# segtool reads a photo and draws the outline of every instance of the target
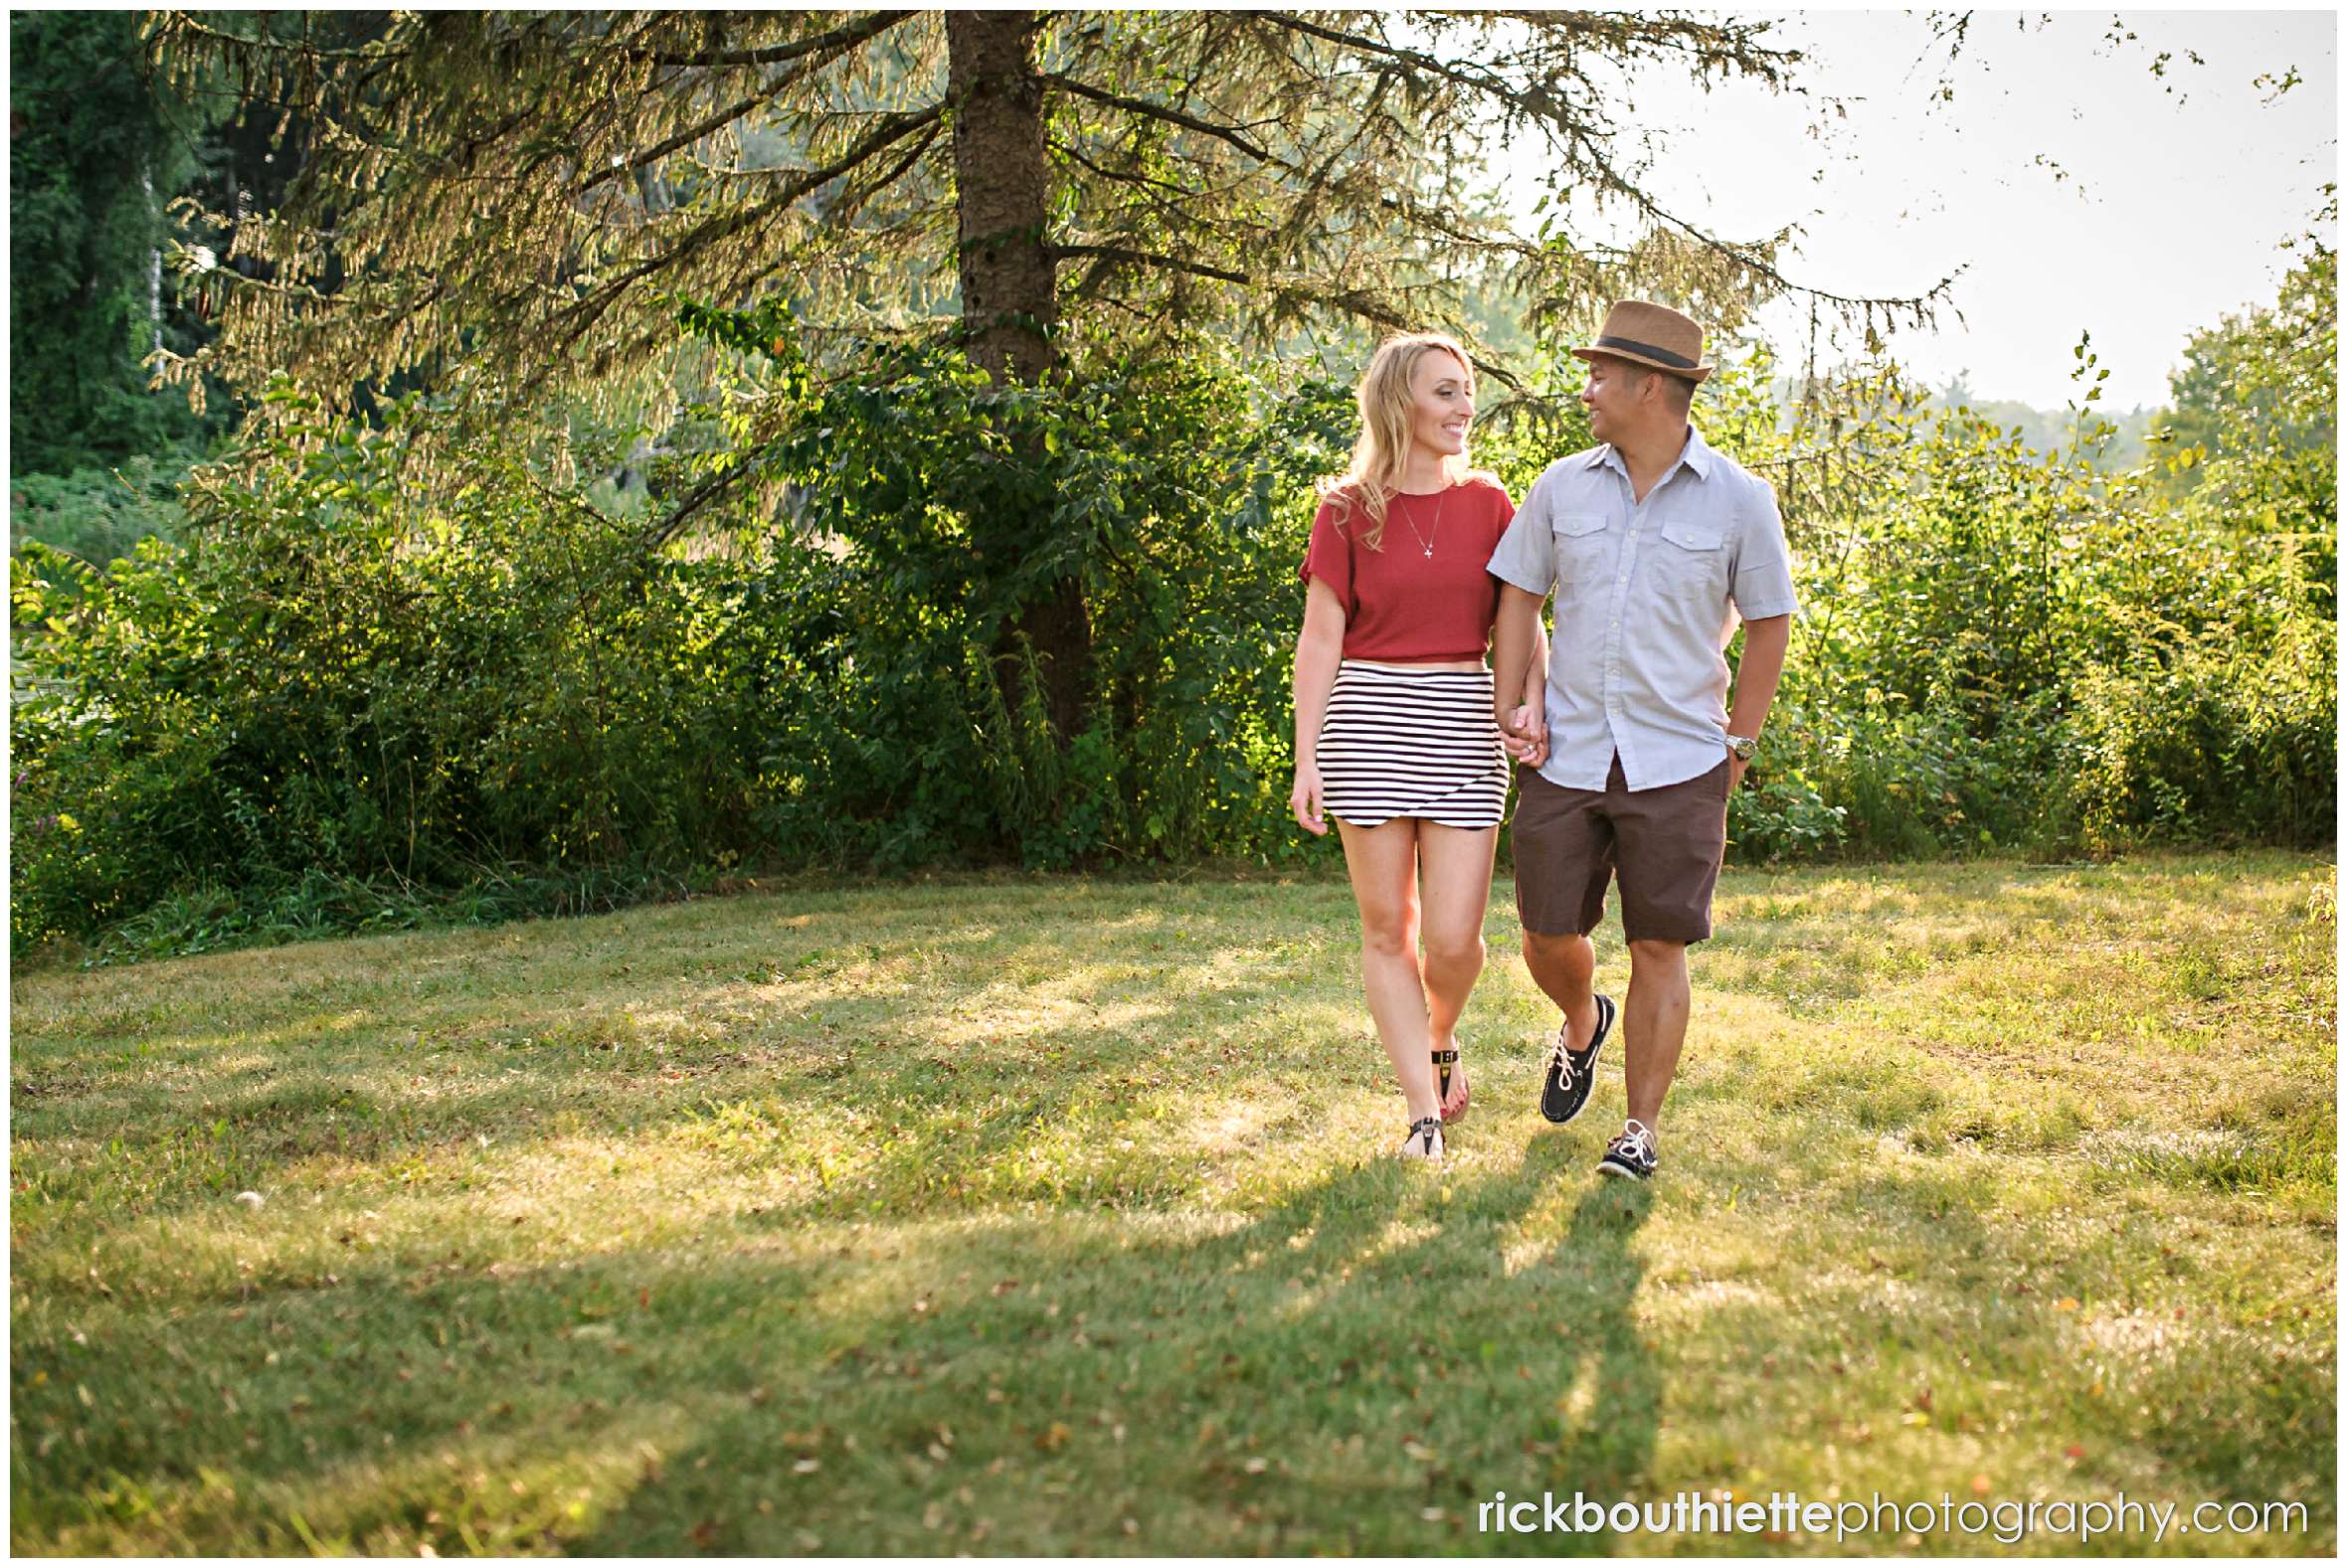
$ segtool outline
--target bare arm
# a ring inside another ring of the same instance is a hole
[[[1505,583],[1501,587],[1499,608],[1494,626],[1492,650],[1495,718],[1503,730],[1513,734],[1512,715],[1526,701],[1526,684],[1536,668],[1544,682],[1546,663],[1545,637],[1540,626],[1539,610],[1544,598]]]
[[[1549,644],[1541,616],[1536,608],[1533,617],[1533,648],[1519,707],[1512,712],[1512,724],[1503,726],[1502,741],[1512,761],[1537,769],[1546,763],[1549,753],[1545,709]]]
[[[1544,695],[1548,672],[1549,644],[1545,628],[1536,607],[1533,618],[1534,644],[1531,658],[1526,671],[1526,686],[1521,700],[1526,703],[1536,704],[1544,711]]]
[[[1290,803],[1299,823],[1318,835],[1327,831],[1321,800],[1322,786],[1317,755],[1318,742],[1342,656],[1347,619],[1345,608],[1333,590],[1317,578],[1309,581],[1305,617],[1296,648],[1293,692],[1295,716],[1295,780]]]

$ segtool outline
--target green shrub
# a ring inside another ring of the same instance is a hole
[[[765,357],[757,436],[731,402],[699,409],[659,480],[671,494],[736,464],[745,483],[679,540],[654,534],[657,507],[589,505],[605,453],[473,438],[449,451],[431,502],[411,484],[420,406],[393,406],[375,428],[325,420],[290,386],[272,391],[282,430],[190,479],[171,529],[107,560],[27,541],[11,560],[16,654],[12,946],[90,940],[101,958],[570,907],[697,886],[724,870],[1337,859],[1290,821],[1291,664],[1314,477],[1339,467],[1353,423],[1347,387],[1284,378],[1209,344],[1142,357],[1088,349],[1044,386],[993,386],[951,347],[886,350],[853,375],[818,386],[767,318],[687,311],[694,331]],[[2335,525],[2266,535],[2067,454],[2038,454],[1961,411],[1909,422],[1898,386],[1883,382],[1871,448],[1821,475],[1766,397],[1766,359],[1726,369],[1697,407],[1708,436],[1780,484],[1807,606],[1752,785],[1730,804],[1731,854],[1745,860],[2121,849],[2134,842],[2210,839],[2318,843],[2332,833],[2334,623],[2319,569],[2335,558]],[[1081,582],[1090,650],[1077,720],[1062,720],[1021,616],[1067,575]],[[1569,402],[1478,443],[1515,492],[1586,436]]]
[[[2319,844],[2336,836],[2336,643],[2327,628],[2299,622],[2266,646],[2247,645],[2226,630],[2210,630],[2169,651],[2149,650],[2126,667],[2090,669],[2080,681],[2076,730],[2082,763],[2072,785],[2081,836],[2089,847],[2105,851],[2137,841]]]
[[[414,503],[403,481],[413,405],[373,430],[298,416],[272,444],[191,486],[185,542],[151,541],[102,569],[35,544],[14,559],[14,616],[27,685],[16,711],[16,947],[92,934],[175,899],[197,902],[157,916],[161,932],[280,929],[289,888],[389,884],[447,894],[492,866],[676,875],[736,864],[893,868],[1002,860],[1049,869],[1114,859],[1308,853],[1287,821],[1288,672],[1312,474],[1334,463],[1343,399],[1324,389],[1283,397],[1215,358],[1118,363],[1046,388],[990,388],[955,354],[913,356],[814,399],[764,474],[789,500],[780,526],[750,500],[672,545],[549,486],[518,451],[484,440],[460,448],[441,505]],[[1087,585],[1094,648],[1088,726],[1068,737],[1048,720],[1031,658],[999,631],[1033,581],[992,569],[988,527],[1049,528]],[[254,906],[233,920],[207,903],[226,891]],[[296,417],[310,406],[283,387],[273,395]]]
[[[116,469],[85,468],[66,474],[18,474],[11,481],[11,550],[38,541],[97,566],[127,554],[144,538],[176,539],[185,519],[175,491],[188,470],[187,462],[142,455],[128,459]]]

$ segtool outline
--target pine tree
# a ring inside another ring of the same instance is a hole
[[[226,74],[255,106],[303,126],[298,177],[281,211],[236,227],[231,257],[259,260],[254,278],[222,266],[198,279],[223,323],[214,348],[168,369],[184,379],[211,365],[247,389],[285,366],[331,401],[400,376],[427,376],[492,416],[556,390],[606,391],[672,343],[677,296],[732,307],[787,297],[812,350],[954,320],[973,358],[993,375],[1032,382],[1053,372],[1071,325],[1141,335],[1208,321],[1266,343],[1306,323],[1467,327],[1464,293],[1499,286],[1531,302],[1534,317],[1588,321],[1619,292],[1669,299],[1719,326],[1736,325],[1761,297],[1795,286],[1777,268],[1789,231],[1739,242],[1683,223],[1651,197],[1623,92],[1633,71],[1658,69],[1793,91],[1799,54],[1774,46],[1764,25],[1664,13],[1105,12],[397,13],[359,43],[302,28],[264,36],[197,13],[161,13],[151,35],[158,58],[183,72]],[[1063,729],[1080,713],[1089,636],[1078,583],[1060,578],[1014,618],[1036,649]],[[1550,203],[1542,236],[1521,237],[1486,198],[1488,153],[1532,137],[1546,151]],[[1864,321],[1926,314],[1939,289],[1909,300],[1812,297]],[[1591,211],[1627,213],[1641,239],[1621,246],[1585,233]]]

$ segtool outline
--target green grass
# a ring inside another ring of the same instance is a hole
[[[1495,892],[1489,969],[1464,1027],[1478,1103],[1441,1174],[1384,1159],[1405,1118],[1356,996],[1351,900],[1341,882],[978,880],[696,902],[585,920],[390,936],[14,980],[11,1544],[20,1552],[1539,1552],[2009,1550],[1986,1537],[1479,1536],[1476,1503],[1558,1488],[1608,1500],[1732,1487],[1739,1496],[2303,1501],[2307,1532],[2167,1541],[2163,1551],[2323,1552],[2335,1542],[2335,872],[2327,859],[2260,854],[2053,869],[1998,862],[1726,876],[1715,941],[1696,951],[1696,1017],[1651,1188],[1602,1183],[1591,1166],[1622,1101],[1615,1053],[1584,1123],[1550,1130],[1533,1109],[1545,1007],[1521,968],[1509,887]],[[1617,994],[1626,969],[1609,924],[1600,980]]]

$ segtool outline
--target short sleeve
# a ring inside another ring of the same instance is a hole
[[[1753,479],[1745,524],[1738,537],[1730,594],[1738,614],[1747,621],[1796,613],[1799,609],[1780,515],[1773,487],[1763,480]]]
[[[1353,585],[1353,557],[1351,545],[1337,524],[1338,510],[1334,502],[1324,500],[1313,522],[1306,556],[1298,570],[1299,581],[1320,580],[1334,592],[1350,617],[1354,608]]]
[[[1544,473],[1529,490],[1521,509],[1511,509],[1487,568],[1491,575],[1510,585],[1544,598],[1553,587],[1555,568],[1553,543],[1547,521],[1547,477]]]
[[[1499,541],[1504,536],[1509,525],[1513,520],[1516,509],[1513,501],[1503,486],[1495,484],[1491,487],[1493,492],[1492,515],[1492,526],[1495,552]]]

